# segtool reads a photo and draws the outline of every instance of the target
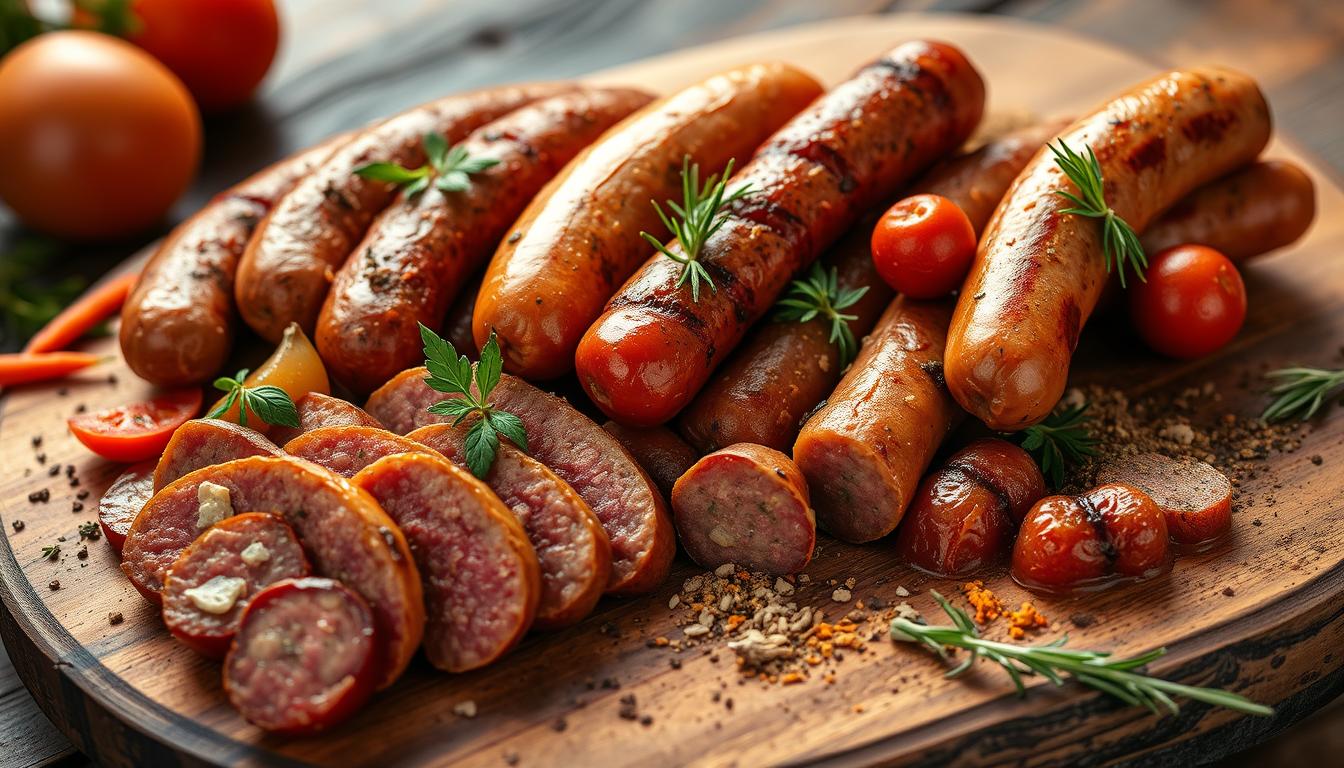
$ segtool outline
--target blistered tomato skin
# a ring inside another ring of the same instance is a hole
[[[1167,525],[1165,515],[1147,495],[1137,489],[1119,484],[1107,484],[1094,489],[1086,494],[1087,502],[1101,517],[1114,555],[1112,566],[1116,575],[1121,577],[1150,578],[1167,570],[1170,565]]]

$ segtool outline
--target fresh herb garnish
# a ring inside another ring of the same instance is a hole
[[[680,245],[679,252],[661,242],[650,233],[641,231],[640,235],[664,255],[684,266],[676,284],[678,288],[690,281],[693,301],[698,302],[702,282],[717,290],[711,276],[698,259],[705,242],[727,221],[727,215],[721,208],[756,191],[748,184],[738,188],[730,194],[726,193],[727,181],[733,170],[733,160],[728,161],[722,176],[712,175],[701,185],[699,179],[699,165],[690,163],[690,155],[685,155],[681,172],[683,198],[681,204],[669,200],[665,202],[677,218],[670,218],[656,201],[650,201],[658,216]]]
[[[1129,267],[1141,281],[1147,282],[1144,274],[1148,265],[1142,244],[1132,227],[1117,215],[1105,202],[1103,178],[1100,165],[1091,147],[1086,146],[1087,154],[1084,158],[1059,139],[1058,145],[1048,144],[1057,164],[1080,191],[1081,197],[1064,189],[1055,192],[1071,201],[1075,207],[1063,209],[1063,213],[1103,219],[1103,250],[1108,274],[1118,270],[1121,287],[1126,287],[1125,267]]]
[[[54,561],[58,559],[61,549],[59,543],[54,545],[44,546],[41,551],[43,558]]]
[[[239,425],[247,426],[249,409],[264,422],[272,425],[296,428],[300,426],[296,407],[286,391],[275,385],[247,386],[245,381],[249,371],[243,368],[235,377],[220,377],[213,382],[215,388],[228,393],[227,397],[206,415],[207,418],[219,418],[228,412],[235,404],[239,405]]]
[[[838,287],[838,269],[832,266],[828,272],[815,262],[806,278],[794,280],[790,285],[788,294],[778,302],[780,308],[776,314],[778,320],[806,323],[818,317],[830,322],[829,342],[838,346],[841,369],[849,365],[857,350],[857,343],[848,323],[858,317],[852,314],[844,314],[839,311],[855,304],[867,293],[868,286],[842,290]]]
[[[433,390],[459,396],[432,404],[428,410],[433,414],[454,417],[454,427],[473,415],[478,417],[469,429],[465,439],[467,465],[474,476],[481,478],[488,473],[496,457],[500,433],[526,453],[528,447],[525,428],[518,417],[489,403],[489,397],[501,378],[502,357],[494,331],[480,353],[480,361],[474,367],[475,395],[472,391],[474,366],[466,356],[458,354],[453,345],[421,323],[420,328],[429,376],[424,380]]]
[[[468,190],[471,184],[470,176],[497,165],[500,160],[492,158],[474,158],[469,156],[466,148],[459,144],[450,148],[442,134],[428,133],[423,138],[423,144],[428,160],[426,164],[414,169],[409,169],[394,163],[383,162],[371,163],[355,169],[354,173],[366,179],[391,183],[403,188],[406,196],[414,196],[427,189],[432,179],[435,187],[444,192],[462,192]]]
[[[1144,706],[1159,717],[1164,709],[1171,714],[1179,713],[1179,706],[1171,699],[1174,695],[1259,716],[1272,716],[1275,710],[1233,693],[1217,689],[1188,686],[1141,674],[1134,671],[1165,655],[1167,649],[1161,648],[1127,659],[1112,659],[1110,653],[1067,649],[1063,648],[1068,639],[1067,635],[1045,645],[1023,646],[982,639],[969,616],[961,609],[952,605],[935,590],[930,593],[952,620],[953,626],[920,624],[904,618],[893,619],[890,631],[893,640],[920,643],[945,660],[951,660],[946,647],[969,650],[968,656],[944,675],[952,679],[971,669],[977,659],[983,657],[1000,665],[1011,678],[1020,696],[1026,694],[1023,675],[1039,675],[1062,687],[1065,674],[1083,684],[1113,696],[1132,706]]]
[[[98,522],[86,522],[78,525],[78,533],[81,540],[95,540],[101,537],[101,530]]]
[[[1265,374],[1268,379],[1280,381],[1270,391],[1276,398],[1261,416],[1263,420],[1270,422],[1294,418],[1304,421],[1314,416],[1329,395],[1344,384],[1344,369],[1332,370],[1298,367],[1293,367],[1271,371]]]
[[[1087,457],[1095,455],[1095,447],[1099,441],[1091,435],[1087,425],[1091,420],[1086,414],[1089,403],[1078,405],[1053,412],[1041,422],[1022,431],[1021,447],[1033,455],[1041,466],[1042,471],[1051,481],[1052,487],[1059,488],[1063,484],[1064,472],[1067,466],[1079,464]]]

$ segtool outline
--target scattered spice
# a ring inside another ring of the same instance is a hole
[[[1046,628],[1049,624],[1047,618],[1037,610],[1031,602],[1027,601],[1022,603],[1020,609],[1008,612],[1009,626],[1009,637],[1015,640],[1020,640],[1024,638],[1027,631]]]
[[[109,623],[114,626],[121,624],[124,620],[123,614],[120,612],[109,612],[108,617]]]
[[[101,530],[100,526],[97,522],[87,521],[79,525],[78,530],[79,536],[81,540],[96,540],[100,538],[101,534]]]
[[[619,701],[618,715],[623,719],[635,721],[638,717],[637,700],[635,694],[631,693],[621,697]]]
[[[15,519],[11,524],[13,529],[16,533],[24,530],[25,526],[24,520],[19,519]]]
[[[78,559],[83,560],[87,559],[89,555],[87,545],[83,545],[77,552],[76,555]]]
[[[48,585],[50,590],[55,591],[60,589],[61,585],[59,580],[52,580]]]
[[[1004,611],[1004,607],[1001,601],[994,592],[986,588],[982,579],[964,583],[962,590],[968,601],[975,610],[974,619],[976,623],[983,625],[998,618]]]
[[[457,716],[469,719],[477,717],[478,710],[476,702],[470,699],[459,702],[455,704],[452,711]]]
[[[43,558],[54,561],[58,559],[61,549],[59,543],[54,545],[44,546],[42,549],[42,554]]]
[[[50,491],[46,487],[37,491],[28,494],[28,501],[33,504],[40,503],[47,503],[50,499]]]
[[[81,501],[76,501],[72,503],[72,513],[78,513],[84,510],[84,505]]]

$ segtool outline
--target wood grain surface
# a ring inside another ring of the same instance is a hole
[[[484,713],[466,729],[440,710],[432,750],[478,748],[472,759],[497,765],[507,749],[491,740],[504,732],[535,741],[540,753],[519,753],[528,765],[562,755],[548,726],[575,696],[596,701],[571,719],[565,742],[571,747],[630,737],[634,725],[615,718],[614,697],[586,695],[585,675],[618,668],[622,680],[644,678],[656,722],[648,736],[636,734],[645,756],[680,763],[703,754],[706,736],[665,731],[716,714],[724,725],[708,738],[748,759],[784,747],[801,759],[838,747],[857,763],[881,756],[891,743],[867,745],[890,719],[929,723],[942,712],[959,711],[901,749],[938,744],[962,757],[1061,757],[1083,729],[1100,728],[1091,754],[1098,763],[1134,754],[1133,733],[1156,728],[1169,738],[1228,724],[1225,714],[1200,711],[1161,724],[1093,697],[1042,696],[1027,704],[1003,701],[1002,688],[990,674],[971,688],[922,688],[937,670],[920,657],[894,659],[894,648],[842,668],[842,681],[832,690],[789,692],[743,690],[733,715],[714,712],[695,686],[725,673],[687,661],[684,675],[665,672],[666,657],[644,653],[643,638],[668,628],[669,612],[617,603],[580,632],[531,641],[516,658],[483,675],[447,680],[420,669],[399,695],[454,699],[452,691],[468,688],[479,702],[493,690],[515,690],[523,705]],[[377,5],[292,0],[294,35],[258,108],[210,124],[212,153],[190,206],[269,159],[317,138],[436,94],[480,83],[534,76],[565,76],[687,44],[881,6],[873,3],[792,4],[772,3],[686,7],[680,3],[586,2],[487,4],[390,2]],[[1292,720],[1339,691],[1338,674],[1323,674],[1319,661],[1339,639],[1339,616],[1329,601],[1332,539],[1315,537],[1315,524],[1338,528],[1339,509],[1314,505],[1339,490],[1305,462],[1306,449],[1281,468],[1277,482],[1302,485],[1301,528],[1257,527],[1225,550],[1184,563],[1166,590],[1108,601],[1104,634],[1079,638],[1134,651],[1182,634],[1191,620],[1212,622],[1200,648],[1181,643],[1163,673],[1192,675],[1202,683],[1253,678],[1252,695],[1291,678],[1304,693],[1284,714]],[[1251,71],[1264,83],[1279,122],[1312,149],[1341,165],[1340,137],[1327,116],[1340,113],[1340,18],[1324,4],[1288,4],[1268,19],[1254,3],[1184,3],[1160,29],[1152,21],[1166,3],[999,3],[993,9],[1082,29],[1179,63],[1224,60]],[[47,595],[46,562],[32,556],[34,543],[85,518],[45,512],[40,529],[25,510],[33,465],[25,430],[60,436],[66,410],[131,398],[136,386],[125,376],[115,387],[104,383],[72,388],[64,405],[53,408],[50,393],[17,392],[6,401],[1,444],[8,463],[0,517],[31,518],[16,553],[35,595],[90,639],[92,655],[71,654],[63,661],[79,666],[104,656],[111,669],[175,684],[154,694],[171,706],[218,687],[206,666],[168,644],[165,655],[135,647],[168,641],[139,597],[90,586],[111,575],[103,547],[91,547],[94,557],[50,565],[53,573],[69,572],[61,589]],[[1338,230],[1318,228],[1309,244],[1251,275],[1254,315],[1232,356],[1240,367],[1258,359],[1308,361],[1321,354],[1318,341],[1344,338],[1329,316],[1338,313],[1339,290],[1328,288],[1331,262],[1304,254],[1339,250]],[[10,675],[0,675],[0,745],[7,763],[22,765],[78,760],[30,707]],[[142,742],[85,706],[85,693],[49,665],[24,670],[24,678],[46,682],[37,693],[72,722],[129,749]],[[816,574],[859,577],[862,595],[920,586],[913,576],[874,585],[891,560],[880,548],[849,549],[832,544],[819,559]],[[1083,86],[1054,62],[1021,79],[1050,84],[1037,108],[1067,109],[1095,102],[1108,85]],[[1277,724],[1245,722],[1222,728],[1212,748],[1200,741],[1185,756],[1204,758],[1254,742]],[[1141,358],[1121,361],[1169,386],[1208,378],[1205,371],[1169,368]],[[862,52],[845,37],[817,70],[829,78],[853,67]],[[97,493],[109,478],[104,470],[68,445],[59,450],[78,464],[82,484]],[[1040,716],[1044,708],[1054,726],[1046,731],[1011,726],[982,730],[1005,712]],[[1151,626],[1128,617],[1155,599],[1169,604],[1172,621]],[[805,710],[828,708],[841,714],[856,696],[873,708],[818,724]],[[989,73],[995,104],[1030,95],[1015,93],[1002,68]],[[405,718],[373,714],[355,724],[401,735]],[[188,728],[181,738],[225,761],[237,753],[218,753],[207,734]],[[916,718],[891,716],[907,695],[928,697]],[[911,674],[912,685],[897,698],[883,695],[893,671]],[[1258,633],[1288,639],[1248,643],[1230,628],[1254,621]],[[226,724],[233,714],[217,706],[201,713],[205,725]],[[395,754],[409,762],[432,749],[413,740]],[[615,621],[623,637],[596,636],[592,629],[605,619]],[[112,628],[106,613],[125,605],[126,622]],[[1324,429],[1311,437],[1332,448],[1340,441]],[[1276,589],[1301,588],[1288,607]],[[101,680],[112,699],[131,695]],[[798,44],[785,38],[778,50],[787,56]],[[779,732],[775,741],[759,736],[762,727]],[[1198,662],[1218,650],[1213,668]],[[1237,597],[1221,596],[1225,580]],[[134,761],[152,756],[128,750]],[[1229,381],[1242,369],[1222,372]]]

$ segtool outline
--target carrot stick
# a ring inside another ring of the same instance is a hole
[[[0,354],[0,386],[6,386],[58,378],[100,362],[103,358],[97,355],[87,353],[58,351],[38,354],[19,353],[9,354]]]
[[[121,308],[138,277],[137,273],[131,272],[103,282],[87,292],[55,317],[33,336],[23,349],[23,353],[45,353],[63,349]]]

